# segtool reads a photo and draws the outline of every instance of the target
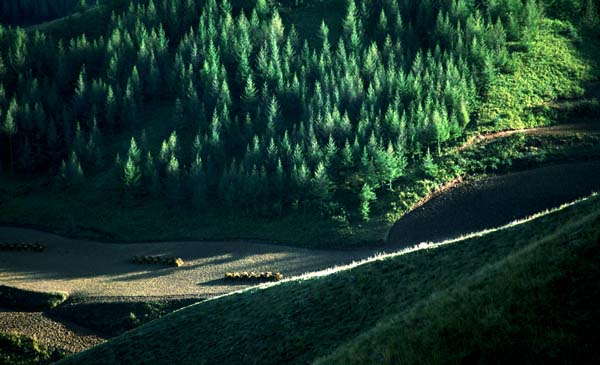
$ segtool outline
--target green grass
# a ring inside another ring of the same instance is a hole
[[[59,351],[50,352],[48,349],[42,347],[35,338],[30,338],[22,336],[9,334],[0,334],[0,364],[23,365],[43,365],[53,363],[64,357],[64,355]]]
[[[522,49],[512,52],[512,72],[500,74],[491,84],[486,98],[479,111],[478,125],[481,130],[502,130],[547,125],[555,121],[550,112],[551,102],[560,99],[571,99],[584,96],[589,83],[598,79],[598,39],[582,38],[577,34],[578,30],[569,23],[557,20],[543,19],[539,29],[528,43],[514,45]]]
[[[113,337],[163,316],[183,307],[199,302],[201,299],[182,299],[177,300],[146,302],[116,302],[84,303],[68,304],[59,306],[47,312],[52,318],[65,319],[72,323],[76,323],[83,327],[99,332],[109,337]]]
[[[50,293],[33,291],[0,285],[0,307],[19,310],[40,311],[55,308],[66,300],[68,296],[64,293]]]
[[[526,223],[434,248],[375,260],[324,276],[284,282],[264,289],[255,288],[191,306],[136,329],[88,351],[66,359],[63,364],[95,364],[116,362],[139,363],[218,363],[303,364],[331,354],[333,350],[350,342],[390,319],[402,318],[414,312],[430,301],[453,304],[440,312],[429,311],[416,322],[422,326],[429,321],[437,322],[445,320],[436,316],[455,316],[458,324],[464,313],[480,313],[477,300],[473,299],[458,305],[453,294],[474,291],[473,297],[480,297],[477,291],[485,293],[484,298],[497,298],[498,314],[506,308],[500,297],[505,287],[516,291],[506,293],[508,305],[521,295],[516,285],[523,279],[527,288],[546,287],[546,282],[569,282],[574,260],[583,259],[580,272],[583,283],[598,283],[597,269],[592,270],[585,259],[596,260],[589,253],[597,252],[596,238],[600,232],[600,198],[595,197]],[[510,348],[510,337],[504,336],[507,330],[525,336],[532,327],[541,333],[547,328],[540,328],[534,316],[557,313],[566,307],[556,307],[556,298],[546,297],[546,291],[533,292],[525,303],[533,314],[520,319],[517,312],[507,318],[506,329],[496,341],[497,349]],[[571,339],[558,336],[548,343],[564,345],[556,351],[573,349]],[[572,299],[572,293],[561,288],[550,291],[566,301]],[[476,322],[466,322],[462,330],[478,333],[480,324]],[[438,340],[425,337],[431,332],[416,332],[413,342]],[[575,302],[581,315],[588,314],[585,303]],[[482,358],[490,358],[494,349],[482,348]],[[569,326],[557,328],[568,335]],[[588,340],[573,336],[584,346]],[[443,333],[458,341],[451,333]],[[553,263],[548,268],[540,264]],[[581,316],[577,323],[587,319]]]
[[[317,364],[423,364],[495,363],[506,364],[595,363],[598,355],[597,344],[600,340],[598,329],[600,298],[600,218],[596,215],[577,227],[573,227],[565,232],[535,242],[502,260],[485,268],[468,280],[431,296],[411,309],[383,319],[372,329],[343,345],[330,356],[322,358]]]

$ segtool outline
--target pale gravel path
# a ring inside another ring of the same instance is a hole
[[[3,333],[9,333],[23,335],[29,337],[36,337],[41,344],[48,348],[59,348],[73,353],[83,351],[104,342],[106,339],[99,336],[91,331],[76,325],[62,322],[58,322],[50,318],[39,312],[17,312],[0,309],[0,331]]]

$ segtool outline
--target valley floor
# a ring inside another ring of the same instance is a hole
[[[499,226],[586,196],[600,189],[600,162],[577,163],[553,165],[464,184],[438,195],[405,216],[392,229],[386,246],[352,251],[334,250],[313,250],[287,246],[238,241],[218,242],[183,241],[152,243],[106,243],[67,238],[31,229],[0,226],[0,242],[34,242],[48,245],[44,253],[24,252],[5,252],[0,257],[0,280],[3,284],[32,290],[68,292],[72,296],[88,298],[117,297],[189,297],[208,298],[240,289],[247,285],[232,285],[223,279],[226,272],[282,272],[286,277],[295,276],[357,261],[384,251],[391,252],[423,242],[454,238],[465,234]],[[180,268],[165,267],[158,265],[138,265],[130,262],[133,256],[156,256],[154,255],[181,257],[186,264]]]

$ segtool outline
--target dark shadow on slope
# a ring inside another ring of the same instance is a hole
[[[507,224],[511,222],[583,197],[600,190],[600,162],[586,162],[547,166],[532,170],[504,175],[462,185],[443,194],[436,196],[422,206],[407,214],[393,226],[388,235],[388,243],[395,246],[408,246],[427,241],[437,241],[456,237],[461,235]]]

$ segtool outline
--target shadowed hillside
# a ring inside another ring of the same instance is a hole
[[[322,362],[352,363],[370,359],[374,364],[387,359],[391,364],[403,360],[401,342],[412,351],[406,358],[418,359],[429,349],[436,351],[426,355],[434,363],[445,363],[443,355],[454,351],[454,344],[460,345],[453,357],[458,363],[470,359],[515,359],[518,355],[530,362],[558,359],[566,361],[585,355],[593,359],[594,321],[587,321],[597,313],[586,299],[593,295],[599,274],[597,267],[600,206],[599,198],[595,197],[556,212],[522,224],[436,248],[378,260],[320,278],[287,282],[265,289],[255,289],[194,305],[135,330],[89,351],[65,360],[64,364],[113,362],[134,363],[192,362],[197,363],[265,363],[309,363],[343,345],[337,353]],[[394,326],[405,328],[404,322],[418,327],[416,332],[395,331]],[[496,337],[470,335],[500,331]],[[536,342],[533,333],[542,334],[547,341]],[[373,353],[368,341],[379,343]],[[484,311],[488,315],[480,320],[476,317]],[[502,300],[490,308],[499,294]],[[452,332],[442,332],[447,324]],[[551,313],[562,313],[558,319]]]

